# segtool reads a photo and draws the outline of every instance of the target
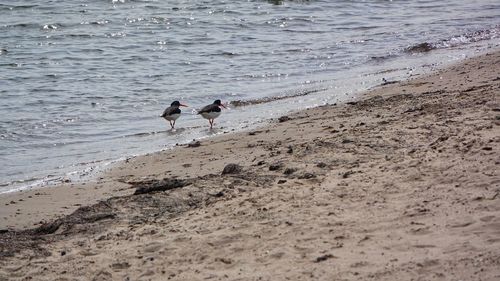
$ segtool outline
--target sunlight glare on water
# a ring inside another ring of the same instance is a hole
[[[241,129],[294,110],[350,98],[356,93],[380,82],[381,76],[396,79],[405,78],[420,66],[437,64],[474,52],[475,43],[496,44],[500,30],[500,2],[491,0],[467,1],[379,1],[180,1],[113,0],[103,1],[15,1],[0,1],[0,163],[0,192],[50,176],[57,178],[65,174],[128,156],[161,150],[192,139],[214,135],[207,130],[208,122],[193,114],[193,110],[218,99],[229,101],[249,101],[248,105],[227,110],[216,122],[221,132]],[[176,124],[181,130],[175,133],[167,132],[168,124],[157,116],[174,100],[180,100],[190,105]],[[296,96],[289,99],[274,99],[282,96]]]

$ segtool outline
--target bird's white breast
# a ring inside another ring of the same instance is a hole
[[[203,112],[205,113],[201,113],[202,117],[206,119],[214,119],[218,117],[221,113],[222,112]]]

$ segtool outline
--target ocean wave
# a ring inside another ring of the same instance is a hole
[[[369,59],[371,62],[378,63],[392,59],[398,58],[397,57],[397,55],[393,54],[387,54],[389,55],[375,56],[371,56]]]
[[[40,28],[40,25],[35,23],[16,23],[12,24],[7,24],[2,26],[2,27],[7,28]]]
[[[254,105],[273,102],[275,101],[293,98],[298,97],[305,96],[326,90],[326,88],[321,88],[323,89],[317,89],[301,91],[299,92],[287,95],[276,96],[270,97],[265,97],[256,99],[242,100],[236,100],[230,101],[230,104],[235,107]]]
[[[6,9],[4,10],[25,9],[30,9],[38,7],[38,5],[16,5],[0,4],[0,10]]]
[[[431,51],[435,49],[441,49],[455,47],[481,41],[494,39],[500,37],[500,25],[492,28],[479,30],[471,32],[466,33],[461,35],[453,36],[447,39],[442,40],[435,42],[423,42],[409,47],[404,50],[407,53],[423,53]]]

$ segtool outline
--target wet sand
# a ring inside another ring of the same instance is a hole
[[[257,130],[226,135],[168,151],[134,158],[104,173],[98,181],[9,194],[0,198],[0,280],[335,280],[500,280],[500,128],[500,52],[493,51],[429,75],[375,88],[349,104],[325,106],[289,115]]]

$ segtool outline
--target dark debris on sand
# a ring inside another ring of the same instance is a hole
[[[230,163],[225,166],[222,172],[222,175],[231,174],[236,174],[241,173],[243,169],[242,168],[240,165],[232,163]]]
[[[194,148],[199,147],[201,146],[201,142],[199,141],[195,141],[193,140],[192,142],[187,144],[187,147],[190,148]]]
[[[188,185],[191,184],[190,182],[185,180],[168,178],[158,181],[148,182],[139,184],[135,187],[136,189],[134,193],[134,195],[149,193],[154,192],[165,191],[177,188],[180,188]]]
[[[233,175],[226,184],[220,185],[221,175],[212,174],[200,177],[187,179],[177,179],[167,178],[159,180],[134,181],[131,186],[135,188],[134,194],[126,196],[114,197],[99,202],[93,205],[81,207],[71,214],[44,224],[36,228],[27,230],[0,230],[0,258],[12,256],[25,249],[30,249],[34,256],[47,256],[51,254],[45,247],[50,242],[59,240],[72,235],[90,235],[105,232],[111,225],[121,223],[132,225],[173,218],[189,210],[206,206],[222,199],[234,191],[234,185],[241,185],[259,187],[266,186],[274,180],[274,175],[258,175],[250,172],[239,174],[243,168],[235,163],[226,166],[226,173]]]

